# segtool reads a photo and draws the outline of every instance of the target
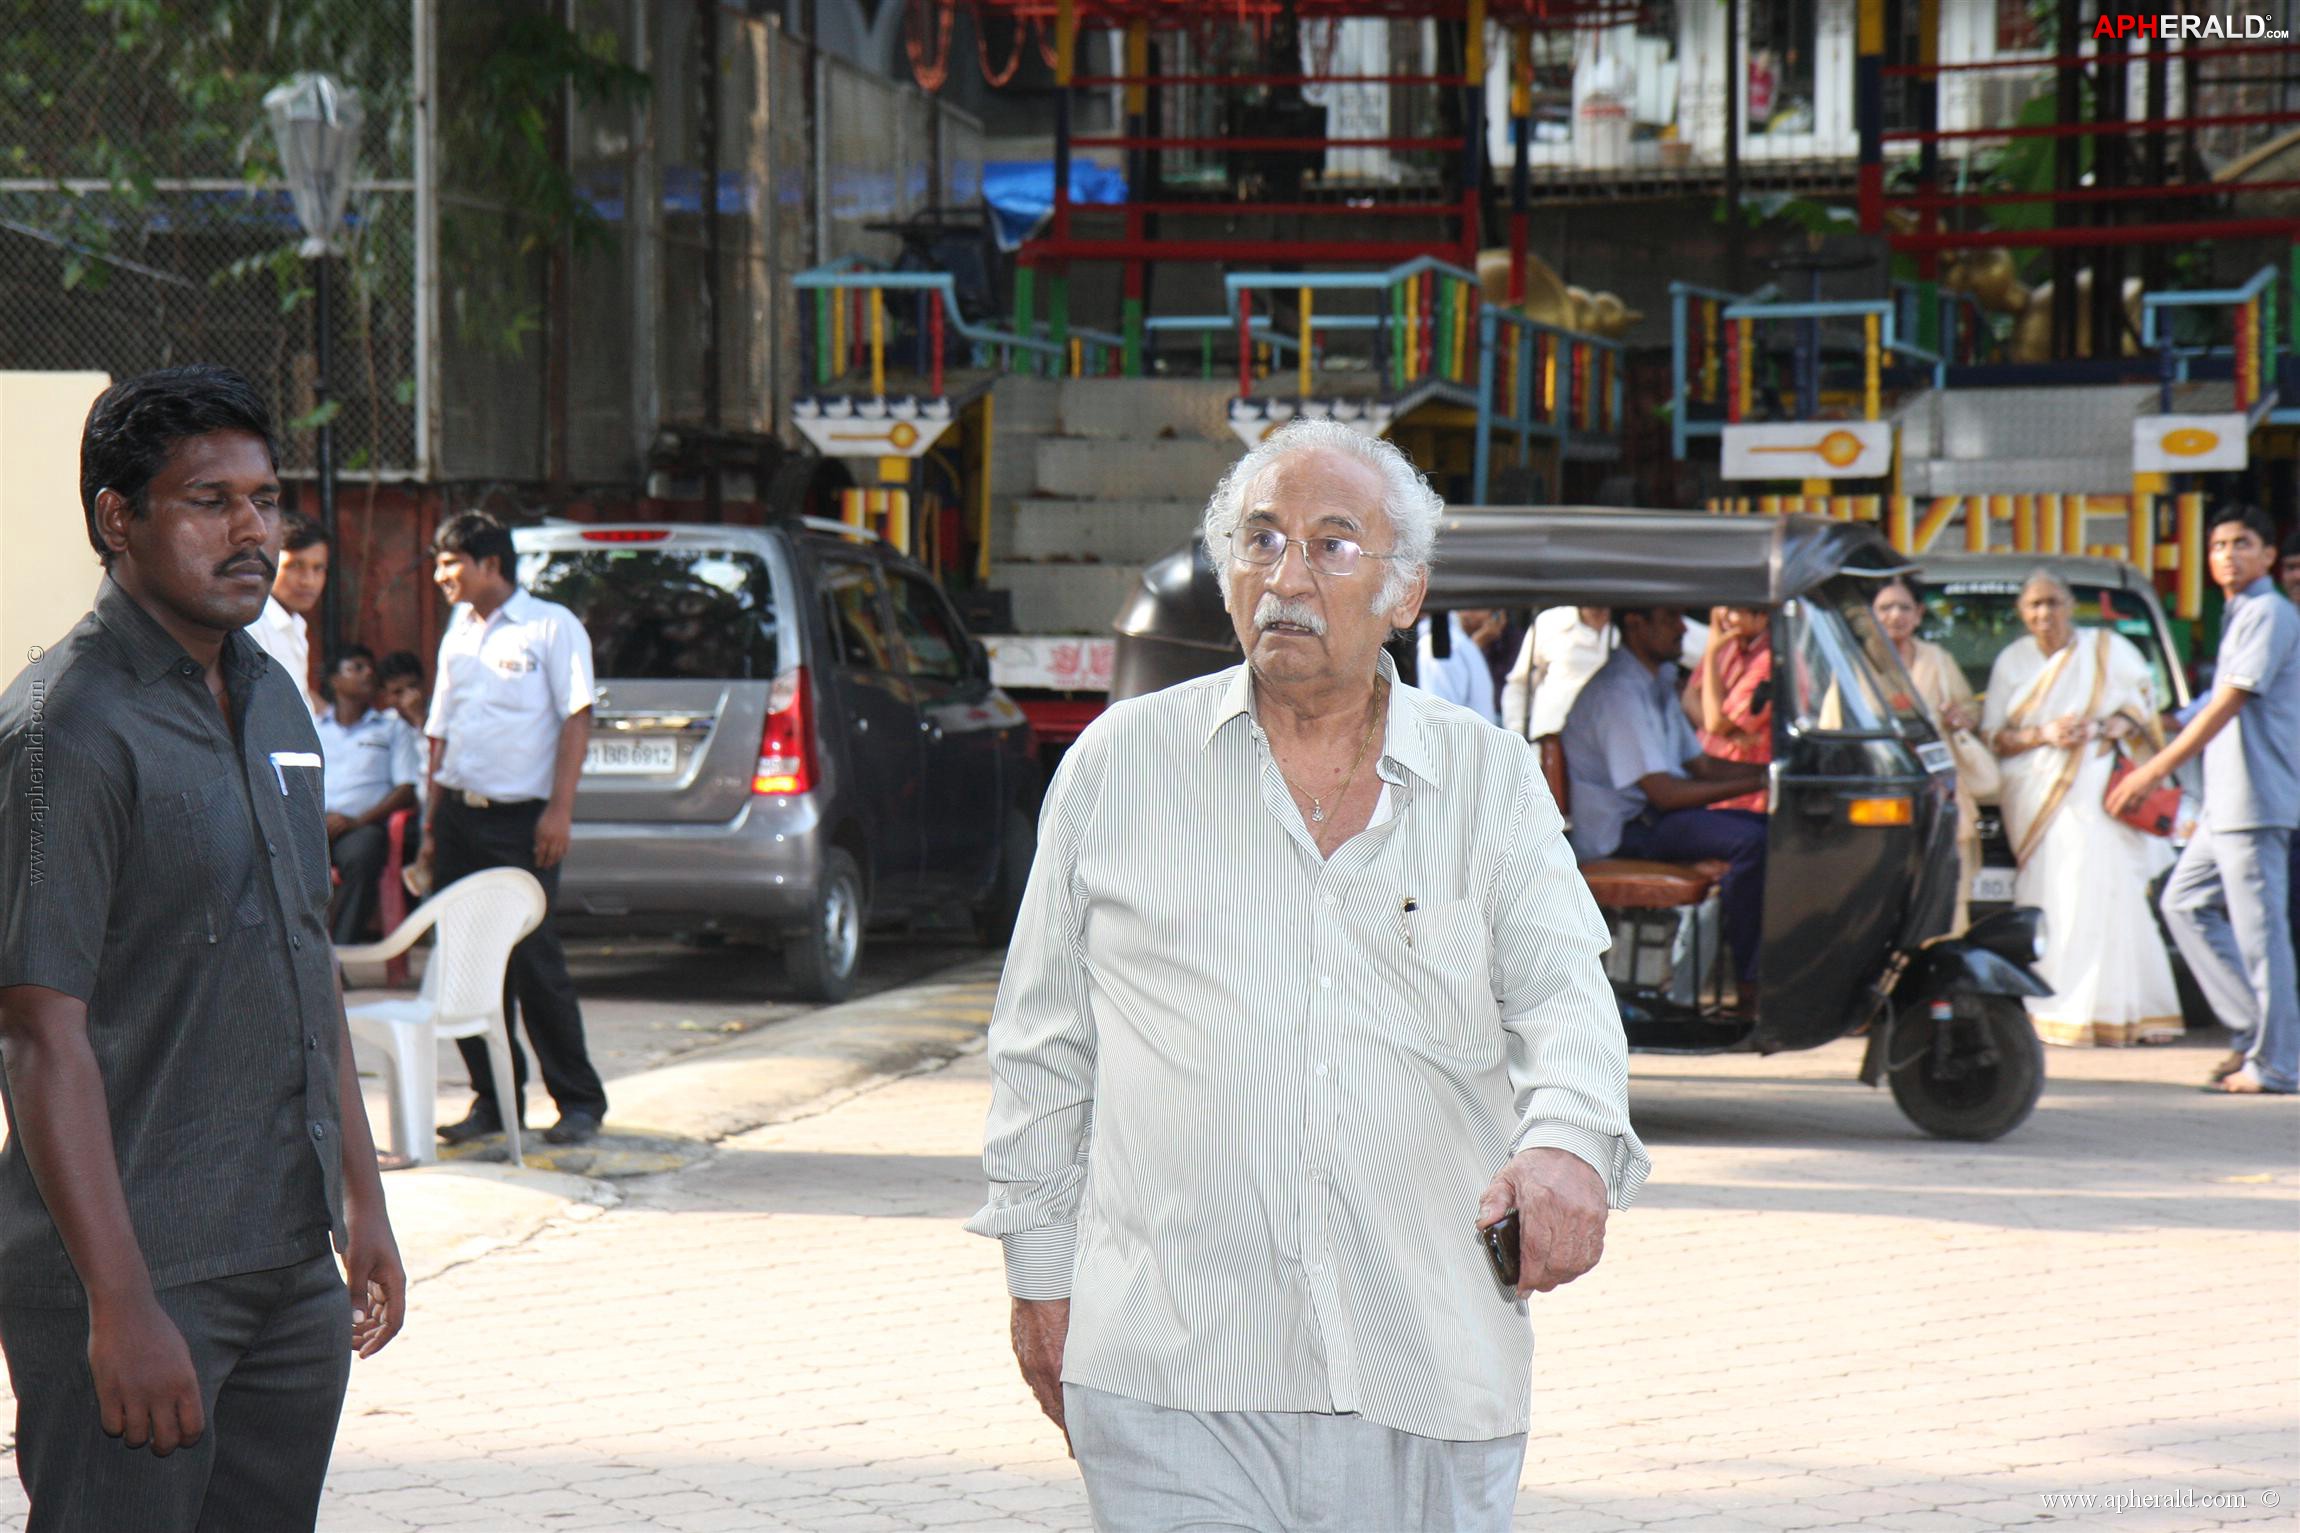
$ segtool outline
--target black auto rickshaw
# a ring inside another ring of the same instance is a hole
[[[1869,614],[1877,579],[1908,565],[1869,525],[1802,517],[1724,517],[1672,512],[1516,508],[1459,510],[1447,518],[1437,542],[1427,609],[1680,606],[1702,616],[1711,606],[1764,607],[1774,612],[1774,731],[1760,991],[1753,1015],[1727,1005],[1718,985],[1674,972],[1705,951],[1697,919],[1723,866],[1604,859],[1583,864],[1583,874],[1617,936],[1609,962],[1631,1049],[1680,1055],[1811,1048],[1867,1028],[1862,1081],[1887,1082],[1908,1118],[1935,1136],[1982,1141],[2002,1136],[2027,1118],[2043,1086],[2043,1054],[2021,999],[2050,992],[2030,967],[2041,951],[2041,913],[2017,906],[1947,940],[1958,867],[1952,757],[1918,707],[1896,656]],[[1213,575],[1196,548],[1181,549],[1152,565],[1119,618],[1113,701],[1236,664],[1240,654]],[[1570,817],[1562,759],[1553,740],[1540,743],[1552,788]]]

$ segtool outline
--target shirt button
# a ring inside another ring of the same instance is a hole
[[[1319,976],[1319,984],[1321,989],[1331,989],[1332,980],[1330,976]]]
[[[300,950],[301,943],[300,936],[291,936],[291,949]]]
[[[311,1126],[312,1135],[315,1141],[324,1141],[326,1137],[326,1124],[315,1121]]]
[[[1315,1066],[1315,1076],[1322,1078],[1328,1076],[1328,1064],[1321,1062]]]
[[[1323,896],[1324,903],[1329,907],[1333,907],[1339,904],[1336,895],[1329,893]]]
[[[316,1035],[307,1033],[305,1040],[307,1051],[311,1051],[315,1052],[318,1046]]]
[[[198,665],[187,658],[178,665],[179,674],[188,677],[198,674]]]
[[[272,841],[267,839],[266,844],[267,853],[272,856],[276,857],[277,853],[276,844]]]

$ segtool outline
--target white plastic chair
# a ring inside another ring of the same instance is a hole
[[[542,922],[548,902],[538,881],[522,868],[496,868],[469,875],[432,896],[381,942],[335,948],[340,964],[382,964],[403,955],[424,932],[437,927],[438,937],[416,999],[375,1001],[346,1009],[351,1035],[381,1049],[390,1061],[391,1148],[417,1164],[435,1163],[439,1041],[484,1036],[512,1164],[522,1165],[521,1136],[502,995],[511,949]]]

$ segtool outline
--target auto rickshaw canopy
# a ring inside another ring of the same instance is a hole
[[[1799,515],[1750,516],[1591,507],[1483,507],[1455,509],[1445,517],[1435,546],[1427,606],[1435,611],[1481,607],[1674,606],[1698,610],[1717,605],[1776,607],[1842,572],[1873,577],[1916,568],[1871,525]],[[1152,563],[1113,627],[1123,636],[1235,651],[1235,641],[1213,574],[1192,544]]]

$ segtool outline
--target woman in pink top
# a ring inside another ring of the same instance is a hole
[[[1722,759],[1762,764],[1771,761],[1772,687],[1771,617],[1766,608],[1714,608],[1710,642],[1686,687],[1683,701],[1706,753]],[[1768,795],[1761,789],[1708,806],[1714,809],[1740,809],[1764,813]]]

